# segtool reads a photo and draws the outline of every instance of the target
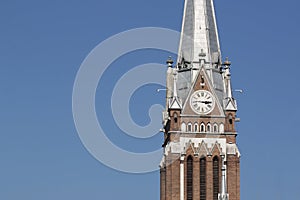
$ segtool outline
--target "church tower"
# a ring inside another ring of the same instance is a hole
[[[240,154],[236,142],[237,133],[234,124],[239,120],[236,116],[237,108],[237,103],[232,94],[230,69],[231,65],[229,60],[222,61],[213,0],[185,0],[182,29],[177,62],[173,64],[171,57],[168,62],[167,77],[166,108],[163,113],[164,153],[160,166],[161,200],[240,200]]]

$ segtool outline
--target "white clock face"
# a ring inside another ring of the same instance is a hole
[[[214,98],[211,93],[205,90],[198,90],[193,93],[190,99],[190,104],[193,111],[199,114],[206,114],[210,113],[213,109],[215,105],[215,101]]]

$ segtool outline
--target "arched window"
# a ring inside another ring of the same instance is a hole
[[[200,128],[200,132],[205,132],[205,124],[203,123],[201,123]]]
[[[206,200],[206,160],[205,158],[201,158],[200,161],[200,200]]]
[[[207,132],[211,132],[211,124],[209,122],[207,125]]]
[[[186,187],[187,193],[187,200],[192,200],[193,198],[193,160],[191,156],[190,155],[187,159],[187,189]]]
[[[194,132],[198,132],[199,130],[199,128],[198,123],[195,123],[194,126]]]
[[[177,124],[178,122],[178,117],[177,113],[174,113],[174,123]]]
[[[183,122],[181,125],[181,130],[182,132],[186,132],[186,124]]]
[[[188,123],[188,130],[186,131],[191,132],[192,132],[192,123]]]
[[[218,200],[219,188],[220,182],[219,177],[220,173],[219,160],[219,159],[216,155],[213,159],[213,200]]]
[[[224,124],[220,124],[219,131],[220,133],[224,133]]]
[[[229,124],[233,124],[233,118],[231,114],[229,116]]]
[[[216,133],[218,132],[218,125],[215,123],[213,127],[213,132]]]

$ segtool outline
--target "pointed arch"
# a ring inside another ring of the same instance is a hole
[[[193,123],[189,122],[187,127],[187,131],[190,132],[192,132],[192,124]]]
[[[231,112],[228,116],[228,126],[226,126],[228,130],[226,131],[233,132],[234,130],[234,123],[235,119],[233,114]]]
[[[201,133],[205,132],[205,124],[202,122],[200,126],[200,131]]]
[[[210,154],[210,152],[208,148],[207,147],[206,143],[203,141],[202,141],[198,149],[199,149],[198,152],[200,156],[201,157],[205,157],[206,155]]]
[[[219,189],[220,185],[220,167],[219,160],[218,156],[215,156],[213,159],[213,200],[218,200]]]
[[[194,132],[199,132],[199,126],[197,122],[195,122],[194,125]]]
[[[213,128],[213,132],[216,133],[218,132],[218,124],[216,123],[214,123]]]
[[[178,114],[175,112],[173,116],[174,119],[174,123],[177,124],[178,122]]]
[[[192,200],[193,198],[193,160],[192,156],[189,156],[187,159],[187,183],[186,185],[187,189],[186,187],[187,195],[187,200]]]
[[[209,133],[212,132],[211,124],[209,122],[207,125],[207,129],[205,130]]]
[[[203,156],[200,160],[200,200],[206,200],[206,158],[204,157]]]

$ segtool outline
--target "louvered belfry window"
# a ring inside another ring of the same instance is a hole
[[[187,159],[187,200],[192,200],[193,198],[193,160],[191,156],[190,155]]]
[[[201,158],[200,161],[200,200],[206,200],[206,160],[205,158]]]
[[[219,163],[219,159],[217,156],[213,158],[213,200],[218,200],[219,188],[219,184],[220,184],[219,180],[220,168]]]

